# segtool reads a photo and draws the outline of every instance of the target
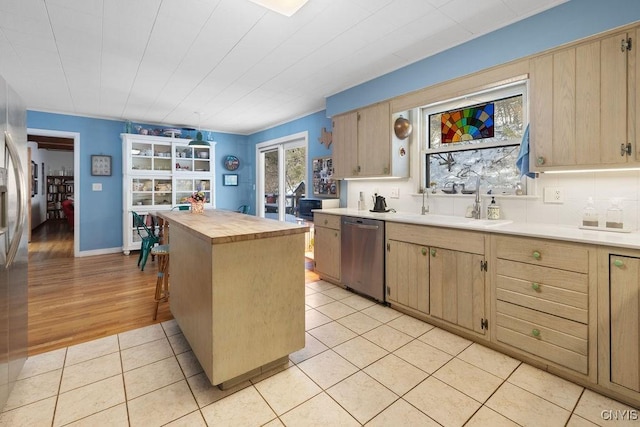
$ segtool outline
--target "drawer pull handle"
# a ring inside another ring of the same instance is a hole
[[[532,289],[535,291],[540,291],[540,284],[534,282],[533,284],[532,282]]]
[[[533,251],[532,256],[537,260],[539,260],[541,257],[541,253],[538,251]]]
[[[427,252],[427,249],[426,248],[422,248],[421,251],[422,255],[425,256],[426,256]]]
[[[614,261],[614,265],[617,267],[622,267],[624,266],[624,262],[621,260],[617,259]]]
[[[533,329],[532,331],[532,335],[536,337],[539,337],[540,335],[540,331],[537,329]]]
[[[435,257],[437,252],[436,249],[431,249],[430,252],[431,256],[434,257]]]

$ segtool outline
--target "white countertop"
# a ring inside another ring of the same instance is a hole
[[[363,211],[349,208],[336,208],[332,209],[313,210],[319,213],[344,216],[349,216],[383,220],[384,221],[472,230],[503,234],[553,239],[574,242],[633,249],[640,249],[640,233],[636,231],[627,233],[598,230],[586,230],[571,226],[536,223],[525,223],[502,220],[495,221],[484,219],[477,220],[470,218],[432,214],[423,215],[407,212],[374,213],[367,210]]]

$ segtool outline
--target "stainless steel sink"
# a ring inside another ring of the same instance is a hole
[[[510,220],[499,220],[479,219],[469,219],[467,223],[471,225],[481,226],[484,227],[495,227],[512,223],[514,221]]]

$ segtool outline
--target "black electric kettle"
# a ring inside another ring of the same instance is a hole
[[[370,211],[373,212],[388,212],[387,206],[386,203],[385,198],[381,196],[376,193],[373,197],[374,204],[374,208]]]

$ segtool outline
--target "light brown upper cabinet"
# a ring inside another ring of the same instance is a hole
[[[333,117],[333,157],[334,175],[338,178],[363,177],[380,177],[391,176],[391,146],[390,125],[391,119],[389,102],[383,102],[355,111]]]
[[[538,171],[575,168],[614,167],[638,161],[636,138],[639,126],[640,96],[635,88],[639,72],[636,42],[640,30],[635,29],[574,45],[531,59],[530,121],[531,168]]]

